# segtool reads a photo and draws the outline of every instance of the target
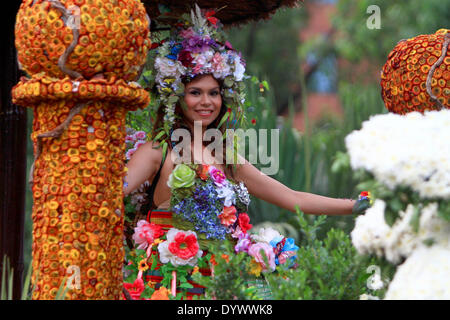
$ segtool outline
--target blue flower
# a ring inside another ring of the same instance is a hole
[[[276,265],[280,265],[280,258],[282,261],[281,263],[287,263],[288,261],[288,266],[290,267],[294,264],[296,257],[297,259],[296,251],[298,251],[299,247],[295,245],[295,242],[293,238],[285,238],[284,246],[280,248],[281,244],[284,239],[278,238],[274,238],[270,243],[270,245],[278,251],[276,254],[275,261]]]
[[[221,224],[218,216],[221,212],[221,208],[223,208],[223,203],[218,199],[216,190],[211,181],[204,184],[199,184],[191,197],[183,199],[178,203],[174,205],[172,209],[175,214],[177,214],[186,220],[194,224],[195,231],[205,234],[207,239],[217,239],[224,240],[227,232],[227,228]]]

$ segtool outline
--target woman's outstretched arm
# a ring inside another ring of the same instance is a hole
[[[348,199],[339,199],[331,198],[309,193],[297,191],[291,189],[274,179],[264,174],[246,160],[244,164],[238,165],[235,177],[244,182],[250,194],[258,198],[293,212],[297,204],[304,213],[318,215],[322,214],[331,215],[348,215],[352,213],[352,209],[355,201]]]
[[[137,151],[133,154],[127,165],[128,170],[125,178],[124,195],[125,196],[131,192],[136,189],[143,183],[147,180],[152,179],[158,170],[161,163],[162,157],[162,152],[161,148],[157,149],[153,149],[153,142],[147,142],[139,147]]]

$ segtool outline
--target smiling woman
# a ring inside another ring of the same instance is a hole
[[[221,110],[222,104],[221,89],[219,83],[210,75],[204,75],[196,78],[186,85],[185,96],[184,100],[186,108],[182,110],[183,114],[186,119],[188,124],[192,124],[196,121],[201,121],[203,127],[209,126],[218,116]]]
[[[251,239],[249,231],[252,227],[248,214],[249,194],[293,212],[298,207],[307,214],[350,215],[355,201],[347,199],[335,199],[293,190],[263,173],[243,158],[233,164],[220,162],[218,154],[203,152],[210,146],[195,141],[209,129],[216,129],[222,134],[226,129],[245,125],[246,104],[243,84],[245,64],[240,54],[235,51],[220,31],[220,24],[211,12],[202,13],[198,7],[192,13],[191,20],[181,21],[172,34],[174,38],[166,41],[158,48],[154,65],[155,82],[152,87],[159,96],[152,135],[154,140],[141,145],[128,162],[124,193],[127,195],[147,181],[151,183],[148,193],[148,206],[143,209],[150,229],[160,225],[165,234],[159,238],[149,237],[146,243],[139,242],[140,252],[129,256],[131,263],[126,268],[132,272],[125,282],[140,281],[144,278],[157,284],[153,289],[170,286],[172,295],[190,295],[203,293],[204,289],[191,282],[189,277],[196,267],[205,275],[210,275],[215,262],[214,257],[207,256],[208,247],[213,242],[229,241],[235,245],[236,252],[245,251],[263,271],[274,271],[277,263],[290,263],[297,247],[287,245],[292,242],[278,234],[263,244],[257,240]],[[194,161],[179,164],[173,143],[175,130],[181,128],[187,129],[191,133],[186,152],[192,153]],[[137,259],[143,259],[152,265],[149,271],[137,267],[142,264]],[[259,253],[263,247],[271,264],[267,267]],[[141,297],[150,297],[148,290]],[[196,127],[200,122],[200,133]],[[228,147],[224,143],[222,151]]]

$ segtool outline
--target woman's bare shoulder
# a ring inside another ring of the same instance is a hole
[[[138,157],[139,158],[143,158],[147,160],[151,160],[159,164],[161,163],[162,157],[162,148],[160,148],[160,146],[158,142],[149,141],[144,144],[141,145],[138,150],[134,153],[132,158]]]
[[[127,176],[126,178],[127,186],[125,189],[125,195],[132,191],[138,187],[147,180],[152,179],[154,175],[160,167],[162,160],[162,150],[157,143],[151,142],[147,142],[140,146],[130,159],[127,164]]]

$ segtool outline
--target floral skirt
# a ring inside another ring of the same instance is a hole
[[[148,213],[146,220],[150,223],[158,225],[163,229],[164,233],[168,233],[166,232],[173,227],[172,222],[172,212],[165,210],[153,210]],[[154,271],[147,271],[144,275],[146,282],[150,281],[155,284],[155,288],[158,289],[163,278],[158,270],[162,264],[159,261],[159,253],[156,247],[152,250],[152,255],[157,255],[158,259],[158,263]],[[184,289],[187,299],[192,299],[193,296],[202,296],[205,292],[205,287],[198,284],[193,281],[188,279],[188,283],[190,283],[194,288]],[[211,276],[211,269],[200,268],[199,271],[203,276]],[[203,251],[203,257],[207,254],[206,250]],[[181,292],[177,287],[177,293]]]

